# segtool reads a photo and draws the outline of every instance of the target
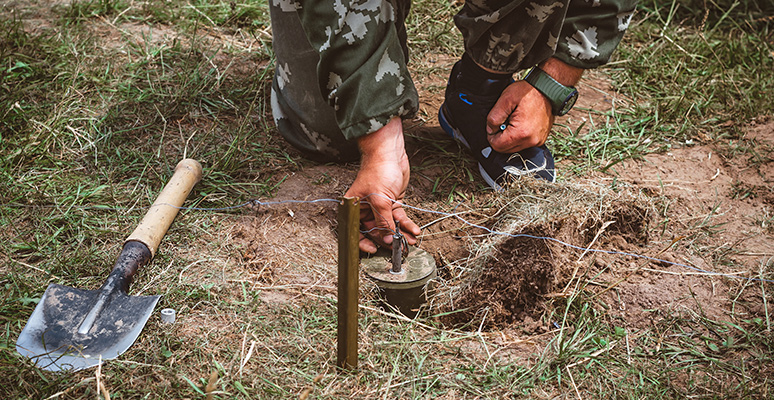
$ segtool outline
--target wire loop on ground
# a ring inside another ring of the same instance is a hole
[[[524,234],[516,234],[494,230],[468,221],[461,217],[461,213],[450,213],[409,205],[401,201],[397,201],[377,193],[373,193],[361,198],[361,203],[368,203],[367,198],[371,196],[379,196],[398,204],[404,208],[423,213],[439,215],[445,218],[455,218],[468,226],[482,230],[493,236],[505,236],[515,238],[528,238],[553,242],[569,248],[584,252],[598,253],[621,256],[626,256],[680,267],[704,274],[751,281],[774,283],[774,280],[759,278],[748,277],[711,271],[695,267],[690,265],[640,254],[621,251],[590,248],[574,245],[553,237]],[[256,199],[234,206],[211,208],[201,207],[175,207],[180,210],[212,212],[231,211],[250,206],[272,206],[288,204],[314,204],[327,203],[338,204],[340,200],[325,198],[310,200],[292,200],[263,201]],[[111,208],[99,206],[85,206],[81,208],[91,208],[101,210],[115,210],[120,208]],[[379,229],[386,229],[382,227],[376,227],[366,231],[361,231],[362,234],[367,234]],[[34,206],[18,204],[19,207],[34,207]],[[162,205],[175,206],[168,204],[158,204]]]

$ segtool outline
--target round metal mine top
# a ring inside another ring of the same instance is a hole
[[[361,259],[361,264],[365,273],[372,279],[376,281],[378,285],[387,288],[393,285],[397,287],[416,286],[424,285],[429,279],[435,277],[436,266],[434,258],[427,252],[421,249],[410,246],[408,254],[404,259],[401,272],[397,274],[391,272],[392,265],[391,260],[391,254],[387,251],[379,251],[370,257]]]

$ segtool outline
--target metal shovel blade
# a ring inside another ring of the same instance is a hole
[[[158,301],[160,296],[130,296],[122,291],[84,290],[56,284],[50,284],[18,338],[16,348],[21,355],[31,358],[39,368],[52,371],[75,371],[98,365],[101,360],[114,359],[127,350],[138,337]]]

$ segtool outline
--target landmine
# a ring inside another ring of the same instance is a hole
[[[381,249],[371,256],[361,259],[361,267],[365,274],[376,284],[383,300],[388,304],[394,307],[407,317],[414,318],[423,304],[427,302],[427,293],[432,291],[433,281],[437,276],[435,260],[428,252],[416,247],[408,246],[408,254],[403,257],[400,273],[393,272],[392,254],[386,249]]]

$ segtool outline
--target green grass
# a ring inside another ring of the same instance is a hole
[[[580,165],[606,170],[624,159],[635,158],[646,153],[694,143],[709,143],[720,140],[739,139],[741,133],[752,119],[770,114],[770,94],[774,89],[774,22],[771,18],[774,6],[765,2],[723,0],[706,2],[673,0],[665,2],[642,1],[629,29],[610,64],[601,68],[610,75],[614,87],[627,98],[618,107],[602,116],[590,112],[587,133],[572,130],[555,135],[558,157],[567,158]]]
[[[266,1],[183,1],[155,2],[76,0],[67,5],[1,12],[0,22],[0,329],[0,394],[7,399],[98,398],[96,370],[58,375],[37,370],[15,352],[15,340],[49,282],[92,288],[101,284],[124,240],[184,156],[200,159],[208,172],[186,204],[201,207],[225,207],[276,194],[278,183],[306,164],[276,136],[267,103],[273,66]],[[279,291],[271,286],[240,282],[231,269],[244,264],[243,251],[228,240],[241,213],[183,211],[164,240],[164,249],[132,286],[163,295],[163,303],[189,318],[186,326],[149,323],[132,352],[103,367],[101,377],[113,399],[202,398],[211,372],[217,371],[214,398],[292,398],[311,388],[311,398],[632,398],[764,398],[770,391],[772,352],[769,284],[733,282],[732,317],[722,321],[682,309],[651,311],[658,324],[635,331],[608,313],[612,306],[593,296],[590,276],[578,277],[573,297],[552,300],[541,323],[560,328],[534,339],[537,345],[508,343],[496,332],[465,331],[436,326],[433,316],[410,322],[384,316],[371,296],[363,299],[359,371],[350,373],[335,372],[336,305],[329,290],[286,290],[292,301],[272,302],[261,296]],[[690,143],[736,141],[748,121],[771,113],[769,94],[774,93],[774,7],[751,2],[643,2],[612,64],[602,69],[626,100],[610,113],[590,112],[586,127],[558,127],[552,148],[578,172],[593,169],[611,172],[620,161]],[[419,77],[447,72],[428,60],[439,54],[460,55],[462,45],[450,19],[457,9],[447,1],[415,1],[409,23],[413,67]],[[458,149],[426,135],[414,138],[431,149],[425,163],[414,166],[414,177],[432,187],[432,201],[450,205],[480,197],[475,168]],[[720,229],[709,214],[688,227],[689,240],[699,247]],[[768,160],[743,141],[723,149],[733,155],[749,155],[756,164]],[[774,265],[761,264],[760,278],[772,279]],[[771,213],[759,216],[761,225],[773,226]],[[433,169],[450,163],[454,166],[435,176]],[[217,38],[226,35],[247,47]],[[46,24],[32,20],[40,11]]]

